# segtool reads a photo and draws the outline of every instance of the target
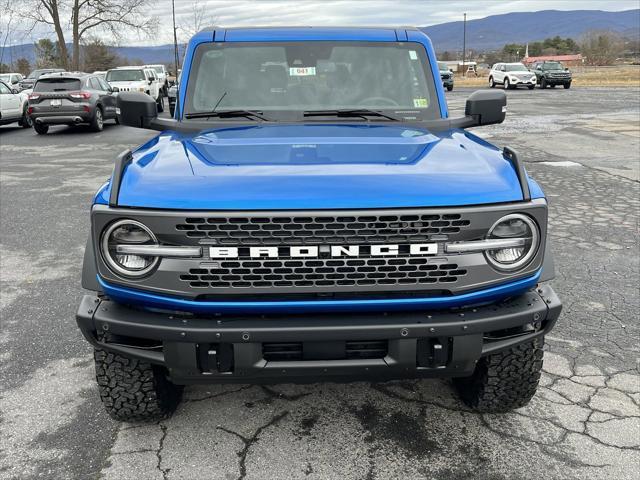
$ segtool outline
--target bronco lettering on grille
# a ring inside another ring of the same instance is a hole
[[[408,244],[404,245],[394,244],[383,244],[367,246],[353,245],[343,246],[339,245],[327,246],[306,246],[272,247],[261,246],[257,247],[209,247],[209,256],[213,259],[238,258],[278,258],[283,257],[296,258],[339,257],[382,256],[438,255],[438,243],[426,243],[424,244]]]

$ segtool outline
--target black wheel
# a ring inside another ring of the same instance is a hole
[[[25,105],[23,109],[22,117],[21,118],[18,123],[22,128],[31,128],[32,124],[31,120],[27,112],[29,106]]]
[[[553,89],[557,86],[555,84],[551,84],[549,85],[551,89]]]
[[[491,88],[495,88],[495,84],[496,85],[492,76],[490,76],[489,79],[489,87]]]
[[[563,85],[564,89],[569,89],[571,87],[571,83],[566,83]]]
[[[157,110],[160,113],[164,111],[164,104],[162,95],[160,94],[158,98],[157,100],[156,98]]]
[[[511,89],[511,86],[508,78],[505,78],[504,81],[504,90]]]
[[[117,420],[130,422],[135,421],[150,422],[168,418],[175,410],[181,398],[183,387],[174,385],[167,379],[163,368],[138,360],[107,352],[99,349],[94,349],[94,356],[97,382],[101,399],[107,411],[111,417]]]
[[[173,104],[169,104],[169,109],[170,115],[173,119],[175,112],[175,105]]]
[[[114,120],[115,125],[119,125],[120,123],[119,119],[117,115],[115,115]]]
[[[95,113],[90,125],[91,130],[95,132],[99,132],[103,130],[104,126],[104,122],[103,115],[102,111],[100,107],[96,107]]]
[[[474,373],[469,377],[454,379],[454,383],[464,403],[477,411],[493,413],[503,413],[526,405],[531,399],[536,391],[540,377],[543,361],[543,339],[537,339],[532,342],[518,345],[507,350],[481,358],[477,364]]]
[[[35,122],[34,124],[33,122],[33,127],[37,134],[43,135],[47,134],[49,129],[49,125],[39,123]]]
[[[542,89],[546,89],[547,87],[547,82],[543,77],[540,82],[540,86]]]
[[[529,85],[528,88],[529,90],[533,90],[535,86],[536,85]]]
[[[447,91],[452,91],[453,89],[453,85],[449,85],[445,88],[447,88]]]

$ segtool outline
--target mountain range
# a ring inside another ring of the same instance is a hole
[[[579,10],[567,11],[547,10],[532,12],[518,12],[489,16],[481,19],[469,20],[466,25],[466,34],[467,48],[476,51],[485,51],[499,49],[508,43],[522,43],[536,41],[555,36],[566,37],[577,39],[588,30],[611,30],[624,36],[637,39],[640,35],[640,9],[616,12],[593,10]],[[437,52],[462,50],[463,21],[456,21],[421,28],[431,39]],[[123,58],[140,60],[146,64],[161,63],[171,63],[173,58],[173,44],[155,46],[140,46],[114,47],[115,52]],[[34,44],[23,44],[0,48],[0,55],[4,64],[23,57],[33,63],[35,59]]]

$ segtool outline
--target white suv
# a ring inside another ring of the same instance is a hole
[[[112,87],[117,87],[118,91],[127,92],[139,92],[146,93],[154,99],[157,103],[159,112],[163,112],[163,98],[157,77],[154,71],[145,67],[135,67],[120,67],[107,71],[105,79]]]
[[[159,83],[163,96],[167,96],[169,87],[168,82],[168,73],[164,65],[160,64],[155,64],[153,65],[147,65],[143,66],[154,71]]]
[[[492,89],[498,84],[504,85],[504,89],[516,88],[519,86],[525,86],[531,90],[536,86],[536,77],[535,73],[529,71],[526,66],[521,63],[496,63],[492,68],[489,74],[489,85]]]

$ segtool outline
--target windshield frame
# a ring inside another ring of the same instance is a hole
[[[185,118],[189,114],[200,114],[204,111],[195,109],[189,99],[193,98],[198,70],[204,54],[217,48],[232,48],[291,45],[303,45],[307,43],[322,43],[386,47],[395,46],[403,49],[416,51],[423,71],[426,91],[429,96],[429,107],[408,107],[404,106],[382,107],[375,107],[363,106],[358,108],[369,109],[392,116],[400,118],[400,122],[417,123],[436,120],[443,118],[443,111],[441,94],[438,87],[440,81],[439,70],[437,62],[434,70],[427,47],[424,43],[416,40],[404,41],[381,41],[328,39],[312,41],[302,39],[282,41],[276,40],[271,41],[231,42],[202,42],[194,48],[191,64],[182,94],[184,95],[184,107],[180,109],[180,121],[195,121]],[[358,116],[346,116],[340,117],[329,114],[325,117],[311,118],[304,116],[305,112],[319,110],[312,106],[308,108],[288,109],[277,108],[273,109],[266,108],[254,109],[268,117],[268,121],[283,121],[289,123],[306,123],[311,121],[352,122],[369,121],[373,118],[375,122],[392,121],[382,116],[378,117],[365,118]],[[220,106],[215,111],[236,110],[241,107],[231,106]],[[345,105],[338,110],[353,110],[356,108]],[[327,106],[326,110],[336,111],[335,106]]]

